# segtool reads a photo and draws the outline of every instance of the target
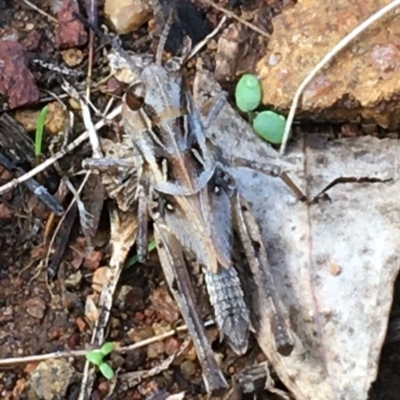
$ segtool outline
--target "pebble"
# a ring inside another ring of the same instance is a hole
[[[135,343],[137,343],[149,338],[155,336],[154,331],[152,327],[147,326],[142,328],[137,328],[131,329],[128,333],[129,338]]]
[[[182,375],[185,379],[189,379],[194,375],[196,374],[196,369],[197,371],[196,365],[195,363],[189,360],[186,360],[181,363],[180,368]]]
[[[180,318],[180,314],[179,309],[175,302],[170,295],[166,287],[164,287],[154,291],[151,297],[152,308],[153,308],[161,319],[170,323],[174,323]]]
[[[88,35],[82,23],[75,17],[73,13],[79,13],[79,6],[76,0],[64,0],[59,12],[57,14],[58,26],[56,34],[58,46],[63,49],[78,47],[85,45],[88,39]]]
[[[158,357],[162,354],[164,353],[164,346],[163,342],[154,342],[156,343],[152,343],[147,346],[147,355],[149,359],[153,359]]]
[[[28,300],[27,301],[25,305],[26,305],[26,310],[29,315],[33,317],[38,319],[42,319],[44,317],[44,313],[46,308],[46,305],[42,298],[38,297],[35,297]]]
[[[6,97],[9,108],[14,108],[34,103],[39,99],[40,94],[33,75],[27,67],[23,48],[21,44],[15,41],[7,40],[0,40],[0,92]]]
[[[149,21],[152,16],[151,0],[106,0],[104,6],[104,12],[107,19],[111,22],[118,34],[127,34],[135,31],[147,22]]]
[[[67,398],[68,387],[73,383],[78,381],[79,375],[67,360],[61,359],[52,359],[41,362],[38,366],[32,373],[29,379],[29,385],[30,387],[28,395],[30,399],[62,400]]]

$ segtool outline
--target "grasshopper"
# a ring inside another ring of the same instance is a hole
[[[228,171],[226,162],[206,138],[205,131],[221,107],[221,102],[216,102],[204,124],[180,73],[180,65],[172,62],[163,66],[161,60],[162,51],[157,51],[157,62],[150,62],[138,73],[139,79],[131,84],[124,98],[122,115],[125,132],[124,143],[131,148],[132,157],[124,160],[87,160],[86,164],[96,168],[107,169],[113,165],[122,170],[130,170],[135,179],[126,178],[129,204],[136,202],[138,226],[137,245],[139,259],[145,261],[147,253],[148,233],[148,220],[152,220],[159,255],[166,279],[187,324],[202,366],[204,378],[209,392],[215,392],[228,388],[227,383],[215,359],[198,311],[188,268],[189,261],[194,259],[202,268],[210,301],[214,309],[217,326],[235,352],[241,354],[246,353],[249,333],[251,328],[249,307],[246,303],[241,281],[233,258],[234,240],[238,240],[245,253],[251,271],[257,279],[260,296],[266,307],[271,307],[274,315],[272,325],[277,348],[282,355],[289,355],[293,348],[293,342],[288,325],[282,313],[259,229],[246,201],[238,191],[236,183]],[[115,184],[109,193],[120,205],[122,201]]]

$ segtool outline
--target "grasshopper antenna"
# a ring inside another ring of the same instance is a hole
[[[162,33],[160,39],[157,49],[156,56],[156,64],[161,66],[162,62],[162,56],[169,33],[173,23],[175,7],[176,6],[175,1],[173,1],[173,5],[171,5],[169,12],[168,18],[165,25]]]

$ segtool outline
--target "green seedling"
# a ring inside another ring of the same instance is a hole
[[[256,116],[253,121],[253,127],[257,134],[269,142],[277,145],[282,143],[283,134],[285,129],[286,120],[283,116],[272,111],[263,111]]]
[[[248,113],[256,109],[260,105],[262,96],[262,91],[258,76],[250,74],[246,74],[241,77],[236,86],[235,95],[236,104],[239,109],[243,112]]]
[[[108,363],[103,360],[105,356],[109,355],[114,349],[116,345],[112,342],[106,342],[99,350],[95,350],[91,351],[86,354],[86,359],[91,363],[97,367],[106,379],[111,380],[115,375],[114,371]]]
[[[47,116],[48,114],[48,106],[45,106],[41,111],[38,120],[36,128],[35,141],[35,155],[38,159],[42,153],[43,134]]]
[[[127,262],[126,261],[125,268],[129,268],[136,264],[138,261],[138,257],[137,255],[133,255]],[[156,244],[154,240],[149,244],[148,248],[148,252],[150,252],[156,249]]]

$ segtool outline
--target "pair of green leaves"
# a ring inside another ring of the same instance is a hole
[[[116,345],[112,342],[107,342],[102,346],[100,350],[95,350],[91,351],[86,354],[86,359],[91,363],[95,365],[106,379],[111,380],[115,375],[114,371],[108,363],[103,361],[104,357],[110,354],[114,349]]]
[[[252,113],[260,106],[262,98],[262,92],[261,85],[256,75],[248,74],[244,74],[236,85],[235,95],[236,105],[242,112],[249,113],[252,121],[253,128],[259,136],[273,144],[281,144],[286,122],[285,118],[281,115],[269,110],[258,113],[254,116]]]

